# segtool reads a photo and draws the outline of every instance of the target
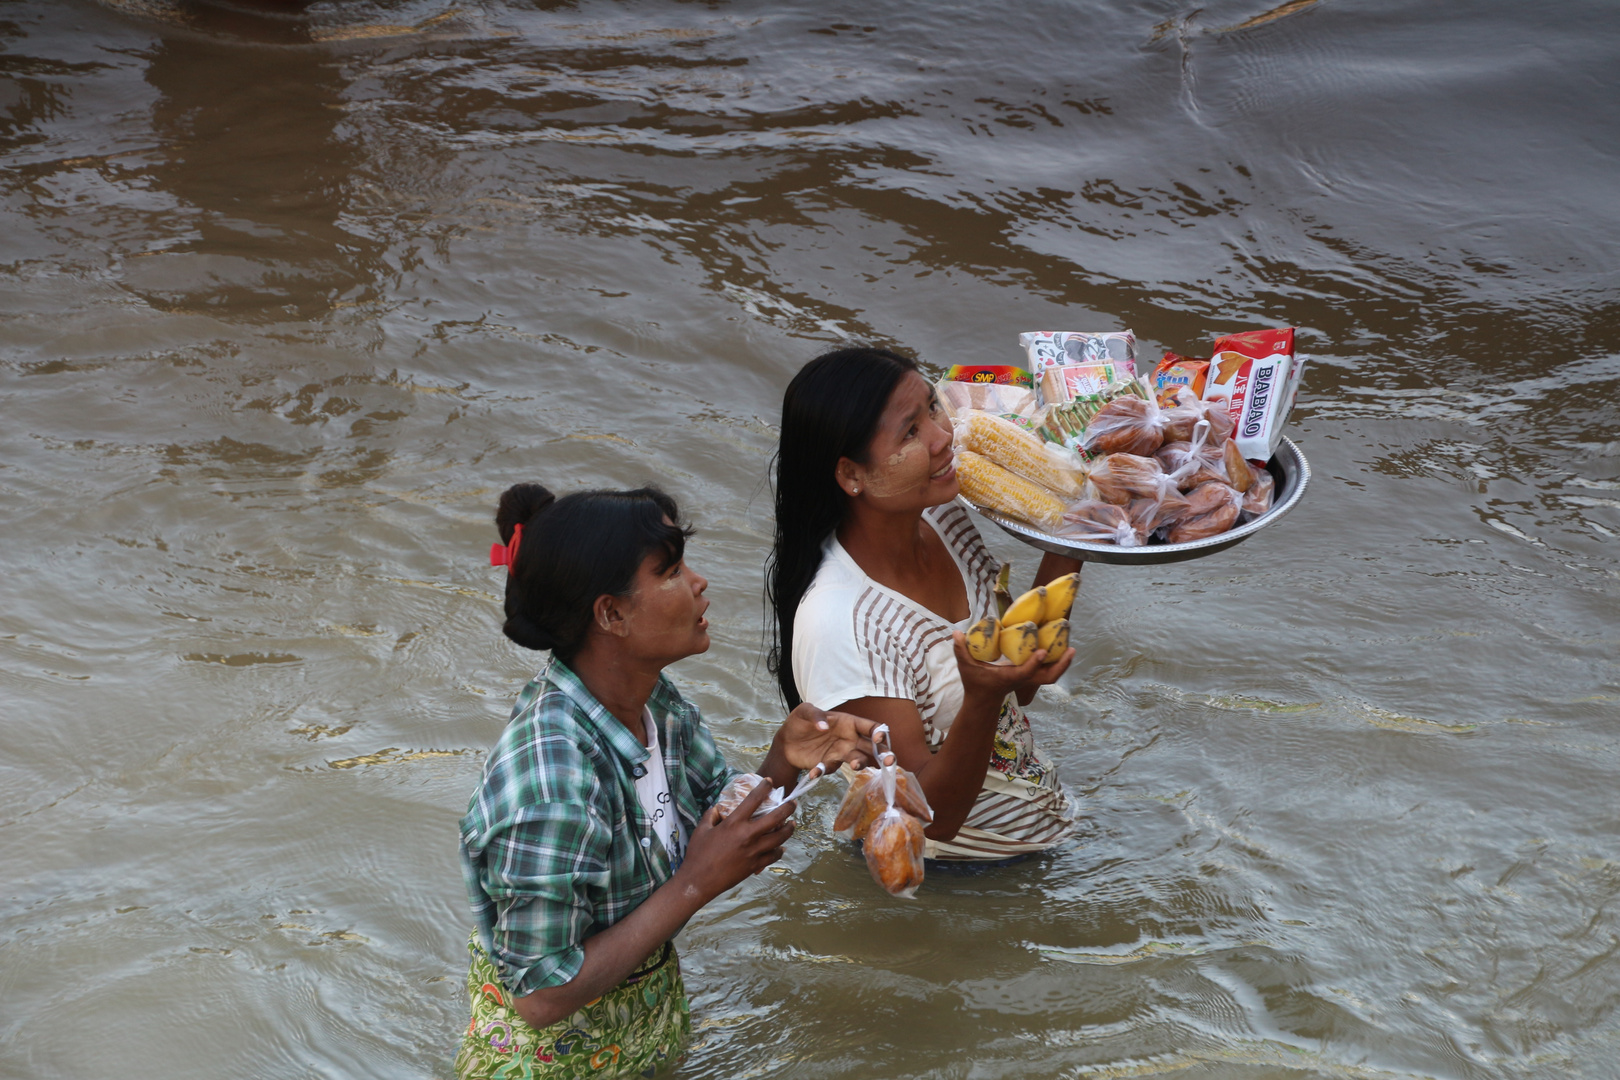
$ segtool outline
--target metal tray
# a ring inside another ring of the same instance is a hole
[[[1301,500],[1311,477],[1310,465],[1291,439],[1284,438],[1266,467],[1275,480],[1274,504],[1269,511],[1250,522],[1213,537],[1177,544],[1153,544],[1126,549],[1112,544],[1069,540],[1051,535],[1032,526],[983,508],[959,496],[960,501],[1018,539],[1038,549],[1085,561],[1135,565],[1163,564],[1207,556],[1231,547],[1277,521]]]

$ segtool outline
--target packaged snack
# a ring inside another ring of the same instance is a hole
[[[1076,504],[1066,511],[1063,524],[1057,531],[1057,535],[1082,542],[1111,543],[1121,547],[1136,547],[1143,543],[1146,534],[1138,532],[1136,524],[1123,506],[1096,500],[1088,500]]]
[[[1202,398],[1205,387],[1210,361],[1206,359],[1194,359],[1171,352],[1166,352],[1152,374],[1154,388],[1162,404],[1173,399],[1178,388],[1186,387],[1195,398]]]
[[[1039,395],[1043,405],[1063,404],[1100,393],[1108,386],[1130,377],[1131,372],[1122,366],[1111,363],[1095,364],[1072,364],[1047,368],[1040,376]]]
[[[865,795],[870,782],[878,775],[878,769],[874,767],[867,767],[855,773],[836,814],[833,826],[834,834],[844,839],[856,839],[855,826],[860,819],[865,805]]]
[[[721,819],[730,816],[764,778],[756,774],[747,773],[734,777],[715,804]],[[825,766],[818,764],[812,768],[790,793],[776,788],[764,798],[752,816],[758,817],[788,802],[800,797],[816,785],[825,773]]]
[[[872,824],[863,843],[864,855],[873,879],[890,894],[902,898],[913,898],[924,879],[925,836],[923,823],[915,817],[890,806]]]
[[[1137,455],[1153,454],[1164,442],[1164,414],[1155,401],[1131,396],[1123,396],[1111,400],[1096,413],[1086,427],[1082,445],[1087,451],[1102,454],[1127,453]]]
[[[1228,485],[1217,481],[1212,481],[1199,485],[1186,495],[1188,508],[1179,521],[1169,527],[1166,537],[1167,543],[1180,543],[1203,539],[1226,532],[1235,524],[1239,513],[1242,496]]]
[[[1234,428],[1232,436],[1243,458],[1264,464],[1274,453],[1298,388],[1303,363],[1293,355],[1294,329],[1286,328],[1275,330],[1253,331],[1217,338],[1203,396],[1208,401],[1222,401]]]
[[[943,381],[979,384],[996,384],[1033,389],[1035,384],[1035,376],[1025,368],[1012,365],[953,365],[946,373]]]
[[[1253,482],[1244,495],[1241,507],[1244,522],[1258,517],[1270,510],[1273,505],[1275,482],[1271,474],[1265,471],[1257,471]]]
[[[1155,458],[1123,453],[1111,454],[1091,471],[1088,482],[1094,497],[1100,501],[1124,506],[1137,497],[1162,501],[1168,493],[1176,490],[1174,481]]]
[[[1036,378],[1042,405],[1061,404],[1098,392],[1106,385],[1135,375],[1135,338],[1131,330],[1112,332],[1026,332],[1019,335],[1020,346],[1025,350],[1027,370]],[[1052,369],[1078,369],[1054,375],[1049,381],[1046,376]]]
[[[1026,387],[1005,383],[975,382],[956,382],[942,379],[936,386],[936,392],[948,416],[954,420],[966,412],[979,411],[1033,423],[1037,416],[1038,408],[1034,391]]]
[[[979,454],[998,465],[1061,495],[1077,496],[1085,479],[1084,462],[1073,451],[1048,443],[1006,419],[985,413],[969,413],[955,421],[957,443],[960,448]]]
[[[1025,350],[1028,370],[1038,379],[1045,370],[1052,367],[1109,363],[1125,369],[1126,377],[1135,376],[1136,340],[1131,330],[1103,332],[1024,332],[1019,335],[1020,346]]]
[[[924,878],[925,821],[932,821],[932,813],[914,776],[898,766],[893,751],[878,754],[881,764],[876,777],[865,785],[862,815],[854,827],[854,834],[862,839],[865,858],[874,880],[890,894],[906,898],[912,898]],[[887,725],[879,725],[872,733],[874,752],[889,739]]]
[[[960,490],[969,501],[979,506],[1049,530],[1061,523],[1065,503],[1058,496],[1042,486],[1017,475],[972,451],[963,450],[957,453],[956,464]]]

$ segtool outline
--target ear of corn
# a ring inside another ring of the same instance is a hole
[[[958,454],[956,464],[960,488],[968,500],[979,506],[1052,531],[1062,524],[1065,504],[1053,493],[1032,482],[1005,469],[979,454],[964,450]]]
[[[1059,451],[1051,450],[1035,435],[1000,417],[986,413],[975,413],[968,418],[963,428],[961,447],[985,457],[1004,468],[1062,495],[1077,496],[1086,477],[1079,468],[1067,467],[1054,457]]]

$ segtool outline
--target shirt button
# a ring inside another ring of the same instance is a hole
[[[632,776],[637,779],[643,778],[646,775],[647,771],[645,767],[638,764],[631,769]]]
[[[650,848],[651,844],[651,839],[647,837],[642,837],[640,843],[643,848]]]

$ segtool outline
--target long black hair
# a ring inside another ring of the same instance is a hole
[[[797,373],[785,391],[780,439],[774,462],[775,498],[775,540],[766,565],[766,598],[773,611],[767,663],[790,710],[802,701],[791,670],[795,613],[821,562],[824,544],[845,517],[846,499],[834,473],[840,457],[865,464],[874,433],[891,394],[907,374],[919,371],[915,361],[887,350],[865,347],[836,350],[816,357]]]
[[[604,595],[623,596],[628,592],[640,566],[649,554],[660,553],[658,572],[665,572],[683,558],[685,541],[694,530],[681,525],[676,504],[667,494],[651,486],[628,491],[590,490],[557,498],[541,484],[522,483],[509,488],[500,499],[495,519],[502,541],[509,544],[517,525],[523,526],[518,552],[506,580],[503,633],[514,642],[528,649],[548,650],[567,663],[584,643],[597,597]]]

